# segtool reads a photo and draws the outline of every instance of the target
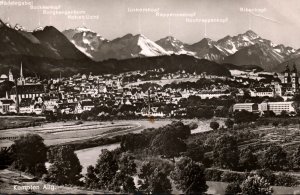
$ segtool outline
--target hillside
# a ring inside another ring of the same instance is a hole
[[[68,76],[80,73],[88,73],[92,72],[93,74],[108,73],[119,73],[129,71],[133,71],[142,70],[140,71],[162,68],[169,72],[175,72],[179,70],[185,70],[192,73],[195,72],[199,73],[206,72],[207,74],[228,76],[231,74],[226,67],[217,63],[203,59],[199,59],[186,55],[180,55],[162,56],[143,58],[136,58],[121,60],[112,59],[99,62],[95,62],[87,59],[77,60],[68,59],[62,60],[29,56],[20,56],[12,55],[10,56],[0,57],[0,72],[7,73],[10,68],[12,69],[14,75],[18,75],[21,61],[23,64],[23,69],[26,76],[33,76],[37,75],[45,78],[52,77],[58,77],[59,73],[61,72],[63,76]]]

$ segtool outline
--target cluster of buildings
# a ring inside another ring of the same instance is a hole
[[[22,64],[21,63],[20,76],[18,79],[14,80],[12,73],[9,70],[9,77],[8,81],[14,82],[15,84],[11,91],[7,91],[5,98],[0,99],[0,114],[14,113],[27,114],[35,114],[39,115],[48,112],[64,114],[80,114],[85,111],[89,111],[98,106],[112,107],[118,112],[121,110],[128,110],[135,115],[148,116],[148,115],[160,117],[171,115],[184,115],[186,108],[181,108],[178,104],[182,98],[187,98],[191,95],[198,96],[203,99],[210,98],[216,98],[230,95],[227,89],[201,90],[171,89],[163,90],[162,87],[156,87],[144,92],[139,86],[132,86],[124,87],[122,80],[125,76],[129,76],[128,73],[117,75],[102,75],[98,76],[88,75],[74,75],[73,77],[65,78],[51,79],[45,82],[37,80],[33,81],[23,76]],[[171,78],[176,78],[189,76],[188,73],[182,72],[165,75]],[[172,110],[163,109],[163,105],[173,104]],[[99,114],[107,115],[108,113],[101,113]]]
[[[94,108],[103,106],[112,108],[114,113],[118,113],[122,114],[127,113],[144,116],[156,116],[161,117],[173,115],[174,116],[179,115],[184,116],[186,113],[186,108],[180,106],[179,102],[184,98],[191,96],[197,96],[203,99],[219,98],[233,95],[227,85],[215,86],[204,89],[163,89],[163,87],[153,87],[147,91],[143,91],[139,86],[131,85],[124,86],[123,78],[135,75],[132,73],[123,73],[119,75],[113,75],[109,74],[96,76],[92,75],[79,74],[68,78],[60,78],[41,81],[39,79],[25,78],[23,74],[23,69],[21,64],[19,79],[14,79],[12,72],[10,70],[8,76],[2,74],[0,82],[7,81],[15,82],[15,86],[11,90],[6,92],[6,97],[0,99],[0,114],[14,113],[27,114],[35,114],[39,115],[48,112],[64,114],[80,114],[86,111],[90,111]],[[299,79],[295,65],[291,71],[288,65],[281,80],[276,73],[270,83],[265,83],[260,87],[249,88],[248,92],[251,97],[271,97],[280,96],[287,99],[295,94],[299,92]],[[271,102],[258,104],[252,103],[240,103],[233,105],[233,110],[246,110],[252,112],[264,112],[269,110],[279,115],[283,110],[291,114],[296,111],[292,101],[284,101],[282,102]],[[183,71],[176,73],[162,75],[162,79],[181,78],[187,78],[191,77],[195,78],[220,79],[226,79],[238,82],[244,82],[235,77],[227,78],[214,76],[190,74]],[[237,95],[243,96],[247,90],[238,88],[239,92]],[[99,115],[108,115],[108,112],[101,111]],[[153,72],[161,73],[163,70],[159,70]],[[141,75],[146,75],[146,72]],[[152,75],[156,76],[151,72]]]
[[[296,106],[292,100],[291,102],[292,97],[297,93],[299,93],[299,86],[300,82],[297,69],[294,63],[293,69],[291,71],[288,65],[287,65],[283,75],[279,81],[277,73],[275,76],[275,79],[268,85],[266,87],[256,88],[251,88],[249,91],[251,97],[271,97],[280,96],[285,100],[289,100],[291,101],[274,102],[264,102],[260,104],[252,103],[239,103],[234,105],[233,108],[234,111],[238,111],[245,110],[250,112],[263,113],[267,111],[271,111],[275,113],[275,115],[280,115],[283,111],[295,116],[297,104]]]

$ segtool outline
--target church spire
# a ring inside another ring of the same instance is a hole
[[[22,63],[21,61],[20,74],[20,78],[23,78],[23,72]]]
[[[14,82],[13,74],[12,73],[10,68],[9,70],[9,81]]]
[[[20,74],[20,84],[23,85],[25,84],[25,79],[23,73],[23,68],[22,63],[21,61]]]

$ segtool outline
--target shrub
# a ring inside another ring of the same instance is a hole
[[[208,181],[221,181],[221,176],[223,172],[224,171],[221,171],[217,169],[206,169],[205,172],[205,179]]]
[[[227,187],[226,186],[225,194],[228,195],[235,195],[241,193],[241,191],[242,191],[239,183],[233,182],[234,183],[229,183]]]
[[[189,124],[189,128],[192,130],[198,128],[198,124],[196,122],[192,122]]]
[[[268,182],[269,183],[271,184],[269,185],[273,185],[275,184],[275,180],[276,178],[272,171],[269,169],[259,169],[261,170],[257,170],[256,174],[261,177],[265,178]]]
[[[240,183],[240,184],[246,179],[246,175],[245,173],[229,172],[223,172],[223,174],[221,176],[221,181],[224,182],[233,182]]]
[[[272,191],[272,188],[270,187],[270,183],[268,183],[266,179],[257,175],[252,175],[254,176],[248,176],[248,177],[242,184],[241,190],[242,188],[242,194],[257,195],[271,195]]]
[[[298,184],[297,179],[293,176],[289,174],[283,172],[279,173],[279,174],[275,176],[275,185],[278,186],[285,186],[289,187],[296,186]]]
[[[267,150],[264,156],[263,163],[264,161],[264,167],[276,171],[281,170],[286,167],[287,163],[287,154],[285,150],[280,146],[274,145],[276,146],[270,146]]]

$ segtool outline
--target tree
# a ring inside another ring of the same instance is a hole
[[[276,177],[274,173],[269,169],[260,169],[256,171],[256,174],[260,177],[264,178],[269,184],[270,182],[270,185],[275,185]]]
[[[2,169],[6,168],[12,164],[13,162],[13,155],[10,149],[10,148],[6,149],[2,149],[0,152],[0,169]]]
[[[89,165],[86,177],[85,175],[86,181],[86,187],[92,188],[96,188],[104,190],[111,190],[115,192],[132,193],[136,190],[134,182],[132,175],[136,174],[136,165],[133,156],[127,153],[121,153],[120,155],[120,150],[109,151],[107,150],[103,150],[99,158],[95,167]]]
[[[225,193],[225,194],[230,195],[235,195],[240,194],[242,190],[241,189],[240,184],[236,182],[231,182],[233,183],[229,183],[226,188]]]
[[[126,175],[130,176],[136,174],[136,165],[134,161],[134,157],[131,155],[127,153],[122,153],[118,161],[118,163],[119,171],[125,174]]]
[[[117,192],[123,192],[130,193],[135,192],[136,188],[135,187],[134,181],[132,177],[135,173],[136,175],[136,165],[134,161],[134,157],[131,155],[127,153],[122,153],[119,158],[118,161],[118,170],[115,174],[112,184],[110,185],[110,189]]]
[[[183,157],[182,159],[175,164],[175,169],[171,173],[171,177],[173,180],[177,188],[181,190],[185,193],[192,194],[199,194],[204,193],[207,191],[208,187],[206,184],[204,170],[203,165],[195,162],[189,158],[187,157]]]
[[[197,143],[192,143],[188,145],[187,146],[187,151],[185,152],[185,156],[189,157],[190,158],[194,161],[198,162],[202,162],[204,158],[204,148],[202,142],[195,142]]]
[[[219,123],[218,122],[212,121],[210,124],[210,128],[214,129],[212,130],[217,130],[219,127]]]
[[[257,157],[254,153],[253,147],[249,146],[240,151],[240,156],[239,163],[241,168],[244,170],[250,171],[256,169],[257,169],[258,163]]]
[[[11,150],[13,158],[13,167],[21,171],[25,171],[35,175],[37,176],[41,176],[42,174],[46,173],[45,163],[47,160],[47,148],[44,143],[44,139],[40,136],[36,134],[27,134],[21,136],[16,140],[14,142],[11,147]]]
[[[277,121],[275,121],[271,124],[276,128],[277,128],[279,124],[279,122]]]
[[[258,115],[251,112],[245,111],[247,110],[241,110],[243,111],[238,111],[234,113],[234,119],[235,123],[247,123],[255,121],[260,117]]]
[[[225,134],[218,138],[215,144],[213,151],[213,155],[214,161],[216,165],[221,167],[224,168],[236,169],[239,161],[239,152],[238,147],[237,140],[234,136]]]
[[[283,132],[284,134],[284,142],[286,142],[286,135],[288,130],[289,122],[288,120],[285,120],[282,124],[283,127],[286,127]]]
[[[127,175],[123,172],[116,172],[116,173],[111,184],[110,183],[109,189],[115,192],[132,193],[134,193],[136,190],[135,184],[133,178]]]
[[[279,115],[282,117],[287,117],[288,116],[288,112],[286,110],[282,110],[281,114]]]
[[[198,124],[195,122],[191,122],[189,125],[190,130],[193,130],[198,128]]]
[[[295,168],[300,168],[300,145],[297,150],[294,152],[293,157],[293,164]]]
[[[263,159],[263,166],[266,168],[268,168],[275,171],[282,170],[287,164],[287,154],[282,147],[277,145],[272,145],[274,146],[270,146],[265,153]]]
[[[88,117],[92,115],[90,112],[91,111],[83,111],[81,114],[80,118],[82,118],[80,119],[84,121],[88,120]]]
[[[174,121],[169,125],[168,125],[163,128],[169,131],[173,131],[174,135],[178,138],[183,139],[187,139],[191,134],[191,130],[189,126],[188,125],[184,125],[182,122],[178,121]]]
[[[150,137],[145,134],[133,134],[129,133],[129,134],[122,136],[121,143],[121,149],[124,151],[134,151],[138,149],[143,149],[149,147]]]
[[[176,132],[167,130],[163,130],[162,132],[156,135],[152,141],[151,145],[151,149],[154,153],[158,154],[163,155],[169,158],[173,158],[180,155],[181,152],[185,152],[186,150],[186,145],[181,139],[176,136]]]
[[[87,167],[87,172],[85,176],[85,186],[88,188],[96,189],[98,187],[98,183],[99,181],[96,175],[95,168],[91,165]]]
[[[58,146],[50,149],[48,153],[48,159],[50,163],[52,163],[49,168],[48,174],[48,178],[50,181],[59,185],[66,184],[71,184],[76,185],[80,184],[81,175],[82,167],[76,154],[75,154],[73,149],[69,146]]]
[[[170,180],[168,178],[168,172],[165,170],[160,166],[158,166],[154,163],[147,161],[149,162],[144,162],[141,168],[139,176],[140,180],[138,181],[139,185],[140,185],[139,190],[146,193],[153,193],[151,194],[160,193],[171,193],[172,188]]]
[[[234,124],[234,121],[228,118],[225,122],[226,127],[228,128],[232,128]]]
[[[271,195],[272,191],[272,188],[271,188],[269,183],[265,180],[266,179],[257,175],[252,175],[254,176],[248,176],[248,177],[242,184],[241,190],[242,188],[242,194],[253,195]]]
[[[104,151],[103,149],[101,155],[99,155],[99,160],[98,158],[97,163],[95,166],[95,172],[97,177],[98,183],[98,188],[103,189],[109,189],[110,185],[113,181],[116,173],[118,170],[118,165],[117,161],[114,157],[113,153],[112,152],[105,149]]]

